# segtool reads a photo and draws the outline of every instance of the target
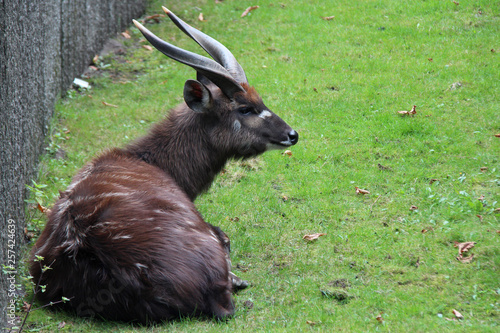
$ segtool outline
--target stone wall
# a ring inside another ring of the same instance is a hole
[[[129,26],[132,20],[143,14],[146,0],[0,0],[0,261],[1,265],[10,265],[15,262],[14,268],[18,269],[20,249],[24,235],[24,200],[28,194],[25,187],[36,175],[36,168],[39,157],[42,152],[55,102],[60,95],[64,93],[75,77],[82,73],[109,37]],[[10,326],[9,306],[13,294],[9,292],[9,274],[1,273],[0,278],[0,330]]]

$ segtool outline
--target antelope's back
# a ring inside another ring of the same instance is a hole
[[[133,314],[134,308],[163,307],[156,320],[168,319],[168,304],[173,306],[174,317],[180,313],[191,313],[194,304],[203,310],[204,293],[216,287],[222,295],[228,292],[228,269],[223,248],[217,236],[196,210],[192,202],[166,173],[119,150],[113,150],[96,159],[81,170],[51,211],[47,225],[35,246],[33,254],[44,258],[42,264],[34,262],[30,272],[37,282],[41,275],[41,284],[46,286],[46,291],[37,295],[43,303],[58,301],[63,297],[72,298],[71,302],[61,306],[72,308],[80,315],[99,315],[112,319],[133,319],[120,317],[120,313]],[[88,302],[105,289],[110,299],[94,306]],[[42,273],[42,265],[53,268]]]

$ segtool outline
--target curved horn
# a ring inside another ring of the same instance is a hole
[[[225,68],[226,68],[236,81],[240,83],[248,83],[244,70],[230,51],[222,44],[216,40],[200,31],[190,26],[165,7],[163,5],[162,8],[169,17],[177,26],[181,30],[199,44],[211,57]]]
[[[182,49],[168,43],[160,39],[141,24],[135,20],[132,21],[149,42],[157,49],[167,56],[177,61],[187,65],[193,68],[198,72],[207,78],[219,87],[225,95],[231,98],[237,92],[246,90],[237,82],[225,68],[215,61],[191,52]]]

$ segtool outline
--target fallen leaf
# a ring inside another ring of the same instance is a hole
[[[66,325],[65,321],[63,321],[59,323],[58,326],[59,329],[63,329]]]
[[[416,110],[416,106],[415,104],[409,112],[410,115],[413,115],[417,113]]]
[[[318,323],[313,321],[307,320],[306,323],[307,324],[311,326],[314,326]]]
[[[455,1],[452,2],[456,5],[459,5],[459,2]]]
[[[24,300],[22,308],[24,312],[29,312],[31,309],[31,304],[25,301]]]
[[[24,230],[24,234],[25,238],[29,240],[33,238],[36,235],[32,232],[29,232],[27,228],[25,226]]]
[[[422,229],[421,233],[425,233],[431,231],[433,231],[434,230],[432,226],[431,226],[426,229]]]
[[[259,6],[250,6],[252,7],[248,7],[241,15],[241,17],[245,17],[246,16],[252,11],[259,8]]]
[[[430,184],[431,184],[437,181],[440,181],[437,179],[430,179],[429,185]]]
[[[303,239],[307,241],[312,241],[316,240],[320,237],[326,235],[326,233],[314,233],[316,234],[305,235],[304,234]]]
[[[375,318],[379,323],[383,323],[384,319],[383,319],[381,314],[380,314]]]
[[[326,17],[322,17],[323,20],[327,20],[328,21],[333,19],[334,18],[336,17],[334,16],[328,16]]]
[[[483,172],[487,171],[488,169],[488,167],[482,167],[479,169]]]
[[[431,62],[433,61],[433,58],[428,58],[428,61]]]
[[[483,196],[482,194],[478,199],[479,201],[483,201],[485,198],[484,194]]]
[[[494,213],[500,213],[500,208],[496,208],[494,211]]]
[[[244,307],[248,309],[252,309],[254,305],[254,303],[252,301],[248,300],[243,302]]]
[[[471,254],[470,256],[465,257],[460,254],[460,255],[456,257],[457,260],[463,263],[468,263],[472,262],[474,255],[475,254]]]
[[[111,104],[104,101],[102,101],[102,104],[106,106],[117,108],[119,106]]]
[[[391,168],[386,166],[384,166],[379,163],[378,164],[378,168],[381,170],[391,170]]]
[[[37,208],[40,212],[45,213],[47,210],[47,208],[43,206],[38,203],[37,206]]]
[[[198,20],[203,22],[207,20],[204,19],[203,13],[200,13],[198,17]]]
[[[126,31],[124,32],[121,33],[121,34],[124,38],[129,39],[131,38],[130,34]]]
[[[465,252],[467,252],[475,246],[476,242],[463,242],[465,243],[454,242],[454,247],[458,247],[459,255],[460,255]]]
[[[419,209],[418,208],[418,207],[414,205],[413,204],[410,208],[411,211]]]
[[[416,105],[414,105],[410,111],[398,111],[398,115],[399,114],[403,116],[408,116],[406,115],[412,116],[417,113],[416,110]]]
[[[148,21],[153,20],[157,23],[158,23],[160,22],[159,18],[164,17],[166,16],[163,14],[155,14],[150,16],[145,17],[144,22],[144,23]]]
[[[288,150],[287,149],[284,153],[285,155],[292,156],[292,151]]]
[[[500,132],[499,134],[495,134],[494,136],[500,138]]]
[[[99,60],[99,55],[95,55],[93,59],[92,58],[93,64],[97,64]]]
[[[356,191],[356,194],[360,194],[364,195],[369,194],[371,193],[369,191],[364,189],[360,189],[359,187],[355,187]]]
[[[476,215],[480,220],[481,222],[483,220],[483,216],[481,215]]]
[[[142,47],[149,51],[152,51],[154,49],[149,45],[142,45]]]
[[[317,92],[317,88],[314,87],[313,89],[316,93]]]
[[[420,258],[418,257],[416,262],[415,265],[417,268],[420,266]]]
[[[454,309],[453,308],[452,312],[455,316],[456,318],[461,320],[462,319],[464,318],[462,314],[456,310]]]

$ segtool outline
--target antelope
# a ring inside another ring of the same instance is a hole
[[[266,107],[254,88],[250,86],[242,68],[227,48],[214,39],[192,27],[163,7],[169,18],[187,35],[199,44],[214,60],[176,47],[160,39],[135,20],[133,22],[151,44],[167,56],[196,70],[198,80],[186,80],[184,88],[184,102],[170,111],[164,120],[153,126],[147,135],[121,148],[108,150],[88,163],[77,173],[48,214],[48,221],[31,253],[30,272],[34,281],[44,286],[45,291],[35,294],[42,304],[56,303],[63,298],[70,300],[56,305],[80,316],[95,316],[110,320],[153,323],[185,316],[202,316],[222,319],[233,316],[235,309],[231,294],[235,289],[247,287],[247,283],[232,273],[229,260],[230,240],[221,229],[205,222],[193,203],[197,196],[208,189],[216,176],[230,159],[244,159],[256,156],[268,150],[287,148],[297,143],[299,134]]]

